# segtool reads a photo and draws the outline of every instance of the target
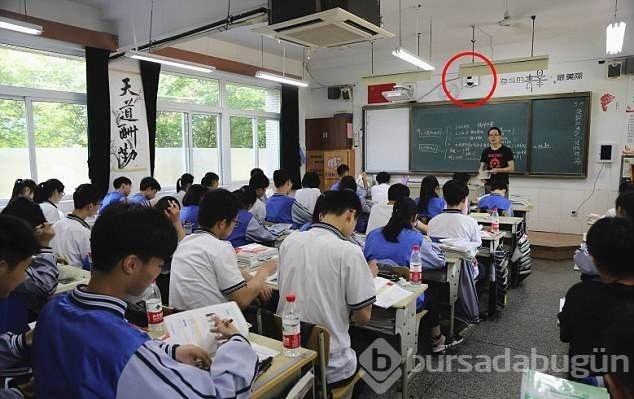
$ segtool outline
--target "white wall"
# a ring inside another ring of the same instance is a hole
[[[535,86],[532,93],[523,85],[503,86],[499,85],[493,97],[548,94],[581,91],[592,91],[592,99],[588,177],[580,180],[531,178],[513,178],[511,183],[512,193],[530,198],[536,207],[529,215],[529,228],[533,230],[572,233],[580,233],[586,230],[585,216],[590,212],[601,213],[613,206],[618,186],[620,162],[605,166],[597,181],[595,194],[579,210],[577,218],[570,215],[591,193],[595,179],[600,169],[595,152],[600,141],[612,141],[621,148],[624,143],[625,113],[625,102],[629,95],[626,80],[609,80],[605,78],[605,65],[598,65],[597,60],[605,55],[603,37],[561,38],[547,42],[539,40],[534,54],[550,54],[550,68],[544,71],[549,80],[540,88]],[[362,125],[362,106],[367,103],[367,87],[360,85],[360,77],[369,75],[368,56],[346,58],[342,56],[335,59],[313,60],[312,73],[319,82],[329,84],[356,84],[353,101],[328,100],[325,88],[312,89],[309,94],[310,99],[305,101],[307,118],[331,116],[334,112],[354,110],[354,132],[360,132]],[[431,61],[437,68],[430,81],[417,82],[417,95],[432,92],[421,101],[438,101],[446,99],[440,87],[440,72],[445,62],[452,54],[435,55]],[[377,74],[408,71],[407,66],[387,53],[375,57],[375,70]],[[461,98],[483,97],[491,86],[491,81],[490,77],[481,79],[481,87],[462,90],[455,83],[450,85],[452,94]],[[495,47],[495,59],[525,57],[531,43],[524,43],[515,45]],[[553,83],[558,74],[583,72],[583,79]],[[605,92],[617,96],[605,112],[601,110],[600,98]],[[361,168],[361,147],[357,147],[357,169]],[[456,76],[457,64],[450,68],[450,78]],[[498,76],[500,78],[521,75],[526,76],[529,72]],[[490,56],[489,48],[475,49]],[[470,59],[462,58],[459,62],[466,63]]]

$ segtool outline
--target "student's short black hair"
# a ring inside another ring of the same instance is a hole
[[[284,169],[280,169],[275,171],[274,170],[273,178],[276,189],[282,186],[291,180],[290,175],[288,171]]]
[[[344,164],[340,164],[337,168],[336,170],[339,177],[343,177],[347,172],[348,174],[350,169],[349,169],[348,165]]]
[[[9,202],[6,207],[2,210],[1,214],[14,216],[23,220],[30,224],[32,228],[34,228],[46,222],[46,218],[43,214],[41,207],[36,203],[25,197],[17,197]]]
[[[634,228],[630,219],[618,217],[606,217],[595,222],[589,230],[587,234],[587,245],[589,253],[591,254],[599,271],[616,278],[634,277],[634,269],[631,263],[632,250],[634,247]]]
[[[341,178],[339,186],[339,190],[343,190],[347,189],[356,192],[357,188],[357,184],[355,178],[352,176],[345,176]]]
[[[233,191],[233,193],[236,197],[241,205],[242,209],[250,209],[253,205],[257,199],[257,196],[254,189],[247,185],[243,185],[240,189]]]
[[[177,180],[176,185],[176,191],[178,192],[182,190],[188,185],[189,185],[193,184],[194,180],[194,176],[188,173],[185,173]]]
[[[468,173],[464,172],[456,172],[454,173],[453,174],[452,179],[457,181],[462,182],[465,184],[468,184],[471,178],[471,177]]]
[[[623,193],[629,191],[634,191],[634,183],[626,182],[624,182],[619,185],[618,193]]]
[[[350,190],[340,190],[338,191],[327,191],[324,195],[323,201],[321,203],[320,213],[323,215],[332,214],[339,216],[348,210],[355,210],[355,217],[358,217],[362,209],[360,200],[356,193]]]
[[[115,179],[114,178],[113,185],[114,189],[118,189],[123,185],[131,185],[132,183],[132,181],[128,178],[124,176],[121,176]]]
[[[386,184],[390,182],[391,178],[391,176],[389,173],[385,172],[380,172],[376,175],[376,179],[377,183],[381,184],[386,183]]]
[[[630,304],[624,304],[619,307],[618,311],[614,311],[615,318],[605,333],[605,346],[606,354],[609,358],[610,369],[608,372],[613,381],[617,383],[619,387],[627,397],[634,397],[634,369],[632,365],[634,361],[634,340],[631,339],[634,335],[634,305]],[[627,357],[627,362],[624,361]]]
[[[213,182],[219,182],[219,177],[216,173],[212,172],[207,172],[201,180],[201,185],[205,186],[206,187],[211,187],[213,184]]]
[[[410,195],[410,191],[409,187],[401,183],[397,183],[392,185],[391,185],[388,190],[388,201],[395,201],[403,197],[409,197]]]
[[[10,215],[2,214],[0,217],[0,260],[4,260],[10,268],[14,268],[18,262],[22,261],[37,253],[39,249],[39,245],[33,233],[32,229],[25,221]]]
[[[147,189],[153,189],[157,191],[161,191],[161,187],[158,181],[152,177],[146,177],[141,180],[140,185],[140,191],[144,191]]]
[[[494,176],[491,182],[491,190],[507,190],[508,188],[507,184],[500,178],[496,176]]]
[[[229,222],[236,217],[239,209],[239,202],[235,195],[224,189],[219,189],[210,191],[204,195],[200,203],[198,219],[198,223],[201,227],[209,229],[213,227],[219,222],[225,221]]]
[[[250,172],[250,177],[252,177],[258,174],[260,174],[264,175],[264,171],[262,169],[258,168],[253,168]]]
[[[625,213],[625,216],[633,222],[634,222],[634,191],[625,191],[620,194],[617,198],[615,204],[616,208],[622,208]]]
[[[154,208],[144,207],[137,204],[116,203],[107,207],[97,220],[91,232],[91,255],[93,262],[93,269],[102,272],[109,272],[126,256],[135,255],[146,263],[153,256],[167,261],[172,255],[178,243],[177,234],[172,224],[161,211]]]
[[[453,180],[448,180],[443,186],[443,195],[444,199],[449,206],[456,206],[465,198],[469,195],[469,190],[466,184]]]
[[[492,130],[497,130],[500,136],[502,135],[502,131],[499,127],[495,126],[493,126],[489,128],[487,132],[487,135],[489,135]]]
[[[312,223],[316,223],[320,222],[320,216],[325,198],[325,193],[322,193],[317,199],[315,203],[315,206],[313,212],[312,219]]]
[[[176,204],[180,210],[182,208],[181,207],[178,201],[175,197],[171,196],[164,196],[159,199],[154,206],[154,208],[162,212],[162,213],[170,207],[170,202],[176,203]]]
[[[57,179],[50,179],[46,181],[38,184],[34,192],[34,201],[38,203],[42,203],[48,200],[53,194],[56,190],[60,193],[64,192],[64,186],[62,182]]]
[[[262,174],[254,174],[256,175],[252,175],[249,181],[249,186],[251,186],[254,190],[257,189],[265,189],[269,187],[270,183],[270,181],[266,175]]]
[[[314,172],[310,171],[306,172],[302,180],[301,184],[303,188],[319,188],[320,184],[320,179],[318,174]]]
[[[14,186],[12,192],[11,199],[15,198],[22,195],[25,189],[29,189],[34,194],[37,184],[33,180],[29,179],[18,179],[14,182]]]
[[[89,183],[78,185],[73,194],[74,208],[77,209],[81,209],[91,204],[97,205],[101,199],[101,194],[95,185]]]
[[[183,198],[182,203],[183,206],[199,205],[202,198],[209,190],[208,188],[200,184],[193,184],[188,190]]]

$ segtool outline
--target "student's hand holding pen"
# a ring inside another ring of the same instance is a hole
[[[55,235],[55,231],[49,223],[42,223],[34,228],[34,235],[41,247],[50,247],[50,242]]]
[[[214,315],[214,327],[210,328],[211,333],[215,334],[218,340],[225,340],[232,336],[232,335],[239,334],[239,331],[235,325],[232,319],[221,319],[216,315]]]

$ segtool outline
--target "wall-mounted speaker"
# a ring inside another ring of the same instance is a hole
[[[335,100],[340,98],[341,94],[341,88],[339,87],[328,87],[328,99]]]

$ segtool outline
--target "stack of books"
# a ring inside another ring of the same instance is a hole
[[[238,260],[238,265],[245,268],[250,269],[257,267],[263,263],[268,261],[278,256],[278,248],[270,247],[255,243],[250,244],[235,248]]]
[[[440,239],[440,246],[444,253],[446,257],[457,257],[469,259],[472,259],[476,256],[479,246],[477,243],[471,242],[461,239],[448,238],[446,239]]]

